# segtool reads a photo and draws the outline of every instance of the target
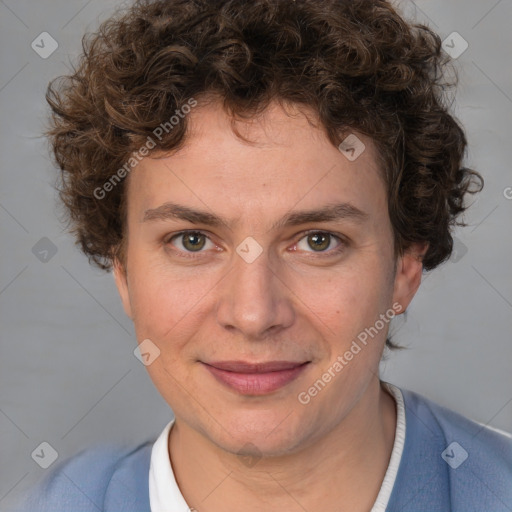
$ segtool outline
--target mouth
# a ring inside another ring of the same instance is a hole
[[[271,393],[287,385],[297,378],[307,367],[310,361],[303,362],[281,361],[270,361],[262,363],[251,363],[240,361],[220,361],[218,362],[202,363],[205,367],[219,382],[232,390],[244,395],[260,396]]]

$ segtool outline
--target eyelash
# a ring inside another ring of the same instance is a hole
[[[339,254],[345,250],[348,244],[348,242],[346,238],[328,231],[310,230],[300,234],[300,238],[293,244],[295,246],[306,237],[316,234],[328,235],[332,238],[336,239],[340,244],[336,247],[328,251],[321,251],[317,252],[313,251],[309,257],[316,258],[330,257]],[[186,235],[201,235],[206,237],[209,241],[213,243],[207,233],[195,230],[185,230],[168,237],[164,241],[164,245],[172,245],[172,241]],[[196,253],[177,249],[173,249],[173,252],[177,253],[181,257],[192,259],[195,259],[202,256],[200,255],[205,251],[197,251]]]

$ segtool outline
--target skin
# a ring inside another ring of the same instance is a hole
[[[396,422],[395,400],[380,385],[378,369],[387,333],[387,325],[305,406],[296,396],[307,389],[349,348],[353,340],[397,302],[403,313],[420,285],[424,247],[417,244],[395,259],[385,188],[372,140],[358,134],[367,148],[354,162],[349,161],[299,109],[289,105],[285,110],[274,102],[260,117],[236,122],[236,128],[249,142],[241,140],[232,130],[231,120],[216,102],[195,108],[189,116],[189,135],[183,149],[161,158],[145,158],[130,175],[127,187],[127,243],[124,263],[115,262],[114,276],[126,313],[134,322],[138,342],[149,338],[160,350],[160,356],[147,368],[155,385],[176,415],[169,441],[171,464],[181,491],[188,504],[200,512],[281,510],[370,511],[385,475],[393,445]],[[262,362],[275,360],[310,361],[299,377],[279,390],[259,397],[236,393],[217,381],[201,362],[228,360]],[[364,219],[346,218],[277,228],[272,225],[290,212],[316,209],[340,202],[349,203],[367,214]],[[170,202],[223,217],[229,225],[211,226],[173,218],[144,219],[146,211]],[[248,237],[254,238],[264,251],[253,263],[247,263],[235,250]],[[206,236],[202,250],[194,253],[177,234],[184,230],[201,230]],[[316,251],[307,231],[337,234],[322,251]]]

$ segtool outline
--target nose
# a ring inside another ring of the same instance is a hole
[[[295,316],[292,300],[293,294],[279,275],[278,267],[271,268],[265,250],[254,262],[248,263],[236,254],[234,258],[233,267],[221,284],[216,312],[218,323],[226,329],[243,335],[245,339],[255,341],[265,339],[271,332],[275,334],[293,324]]]

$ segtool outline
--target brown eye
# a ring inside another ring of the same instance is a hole
[[[307,233],[297,242],[296,247],[298,250],[308,253],[318,253],[320,254],[325,253],[326,256],[330,255],[334,255],[344,250],[346,244],[342,238],[329,232],[313,232]]]
[[[199,233],[190,233],[182,235],[183,239],[183,245],[187,251],[188,250],[192,252],[199,251],[203,248],[206,242],[205,236]]]
[[[331,235],[327,233],[316,233],[314,234],[308,235],[307,240],[308,238],[308,245],[315,251],[325,251],[329,247],[331,240]]]
[[[212,245],[212,243],[205,234],[198,232],[184,232],[176,235],[171,238],[168,243],[169,243],[178,249],[183,252],[200,252],[204,248],[208,242]]]

